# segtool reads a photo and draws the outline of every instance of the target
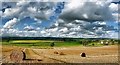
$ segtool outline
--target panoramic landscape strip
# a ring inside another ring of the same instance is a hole
[[[120,22],[119,18],[120,12],[119,10],[120,0],[33,0],[35,1],[29,0],[0,0],[0,64],[5,65],[55,65],[107,65],[119,65],[120,60],[119,59],[120,52],[119,49],[120,44],[119,31],[120,31],[119,26]]]

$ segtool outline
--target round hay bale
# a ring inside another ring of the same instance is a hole
[[[79,55],[82,57],[86,57],[86,54],[84,52]]]
[[[25,60],[25,53],[21,52],[23,51],[17,50],[13,50],[10,55],[10,59],[15,62],[19,62],[23,60],[24,58]]]
[[[54,51],[54,54],[58,54],[58,52],[56,51]]]

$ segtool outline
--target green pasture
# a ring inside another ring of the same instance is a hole
[[[82,45],[78,42],[73,42],[69,41],[71,42],[58,41],[44,40],[11,40],[8,42],[2,42],[2,45],[6,45],[19,46],[31,47],[35,46],[33,47],[52,47],[50,46],[52,42],[53,44],[54,42],[54,47],[68,46],[75,46]]]
[[[39,48],[44,47],[50,47],[53,42],[54,44],[55,45],[51,47],[53,47],[63,47],[76,46],[84,46],[82,45],[84,44],[79,41],[62,41],[48,40],[10,40],[8,41],[1,41],[0,44],[2,43],[2,45],[6,45],[17,46],[30,47],[34,47],[38,48],[41,47]],[[85,46],[105,46],[102,44],[100,44],[100,42],[87,42],[87,45]]]

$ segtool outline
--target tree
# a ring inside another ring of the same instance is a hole
[[[51,47],[55,47],[53,46],[55,45],[53,41],[50,45]]]

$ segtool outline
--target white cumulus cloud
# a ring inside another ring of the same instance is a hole
[[[17,18],[13,18],[13,19],[5,23],[6,24],[2,27],[7,28],[12,28],[18,21],[18,19]]]

